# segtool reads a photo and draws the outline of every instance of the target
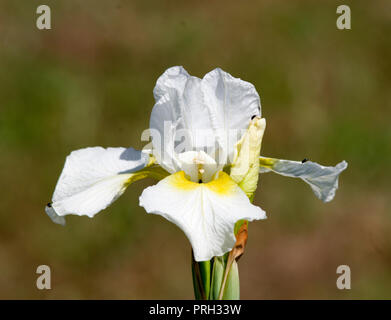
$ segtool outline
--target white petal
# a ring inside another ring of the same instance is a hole
[[[175,224],[184,231],[191,243],[196,261],[206,261],[215,256],[220,256],[231,250],[235,243],[234,226],[239,219],[251,220],[266,219],[265,211],[251,204],[246,195],[226,173],[220,171],[218,179],[208,183],[195,183],[186,179],[183,170],[162,180],[156,185],[145,189],[140,197],[140,206],[144,207],[148,213],[158,214]]]
[[[240,139],[248,125],[252,116],[260,116],[260,99],[253,85],[249,83],[233,77],[220,69],[216,69],[206,75],[202,80],[191,76],[181,67],[174,67],[167,70],[158,80],[154,92],[156,103],[152,111],[150,122],[150,128],[155,130],[159,133],[159,137],[152,136],[155,156],[160,164],[167,170],[172,173],[181,169],[176,154],[188,151],[205,151],[216,160],[221,167],[227,163],[228,159],[232,160],[236,142]]]
[[[74,151],[66,158],[64,167],[55,189],[52,199],[52,203],[46,207],[46,212],[55,223],[64,224],[65,220],[61,217],[68,214],[85,215],[91,217],[108,206],[122,194],[128,185],[128,181],[133,173],[142,169],[149,163],[149,156],[132,148],[111,148],[93,147]]]
[[[261,115],[261,105],[259,96],[254,86],[250,83],[233,77],[228,73],[218,68],[205,75],[202,81],[202,85],[205,102],[210,110],[214,127],[219,132],[220,138],[224,141],[220,142],[225,146],[229,160],[233,160],[234,147],[247,128],[252,117]],[[235,134],[235,131],[240,134]]]
[[[347,162],[343,161],[336,165],[335,167],[331,166],[323,166],[311,161],[301,162],[260,157],[261,173],[271,171],[285,176],[299,178],[308,183],[316,196],[323,201],[328,202],[333,199],[338,188],[338,182],[339,174],[347,168]]]
[[[53,208],[51,203],[50,203],[45,207],[45,211],[52,221],[53,222],[57,224],[59,224],[65,226],[66,222],[64,217],[57,214]]]
[[[152,111],[150,122],[150,128],[156,130],[160,134],[159,138],[152,135],[152,140],[154,148],[154,153],[159,163],[172,173],[180,169],[175,154],[187,151],[194,151],[202,148],[208,145],[213,146],[215,140],[210,138],[213,134],[211,121],[208,110],[203,101],[203,94],[201,90],[201,79],[196,77],[192,77],[181,67],[172,67],[165,72],[158,80],[154,90],[154,94],[156,103]]]
[[[176,66],[168,69],[160,76],[153,91],[154,96],[156,101],[157,101],[166,96],[171,94],[182,93],[184,89],[187,80],[190,76],[185,69],[181,66]]]

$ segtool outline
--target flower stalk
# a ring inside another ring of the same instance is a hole
[[[211,261],[207,261],[197,262],[195,261],[193,251],[192,252],[192,269],[193,283],[195,298],[197,300],[209,300],[209,297],[211,285]]]
[[[228,253],[223,256],[215,257],[211,261],[196,262],[192,255],[192,266],[193,282],[195,298],[198,300],[238,300],[240,296],[239,276],[237,260],[243,255],[248,235],[248,221],[239,221],[235,227],[236,241],[234,248]]]

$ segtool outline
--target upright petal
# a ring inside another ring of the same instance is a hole
[[[231,250],[235,243],[234,226],[239,219],[251,220],[266,219],[265,211],[251,204],[246,195],[226,173],[220,171],[219,178],[208,183],[194,183],[187,179],[183,170],[162,180],[156,185],[145,189],[140,197],[140,206],[144,207],[148,213],[158,214],[175,224],[184,231],[191,243],[196,261],[206,261],[215,256],[220,256]]]
[[[163,98],[169,95],[176,95],[180,96],[182,94],[187,81],[190,76],[186,70],[181,66],[173,66],[175,67],[168,68],[158,79],[155,87],[153,91],[154,97],[156,101],[158,101]],[[176,105],[172,107],[177,107]]]
[[[52,203],[48,204],[45,210],[54,223],[65,224],[64,216],[68,214],[85,215],[91,217],[108,206],[122,194],[130,182],[134,180],[135,173],[139,172],[147,166],[149,162],[149,155],[146,154],[132,148],[112,148],[93,147],[74,151],[66,158],[64,167],[56,186],[52,199]]]
[[[191,76],[181,67],[172,67],[167,70],[158,80],[154,90],[154,94],[156,102],[151,114],[150,124],[150,128],[156,131],[152,135],[152,141],[154,148],[154,153],[159,163],[172,173],[180,170],[180,166],[176,154],[188,151],[194,151],[202,149],[208,145],[212,147],[214,140],[209,138],[213,135],[211,120],[208,109],[204,102],[201,87],[201,79]]]
[[[216,131],[222,144],[228,158],[228,162],[232,161],[234,153],[234,148],[237,142],[241,137],[247,128],[252,117],[257,116],[261,116],[261,107],[260,98],[254,86],[250,83],[233,77],[228,73],[218,68],[205,75],[202,81],[202,86],[205,102],[209,109],[212,116],[213,127]]]
[[[233,158],[234,146],[244,133],[252,117],[260,115],[260,101],[259,96],[252,84],[233,77],[220,69],[216,69],[206,75],[202,80],[196,77],[191,76],[181,67],[171,67],[158,80],[154,92],[156,103],[152,111],[149,127],[155,131],[152,135],[154,154],[161,165],[171,173],[181,170],[176,154],[188,151],[198,151],[203,150],[215,159],[221,168]]]
[[[284,160],[270,158],[260,157],[260,168],[261,173],[271,171],[285,176],[299,178],[308,184],[318,198],[325,202],[329,202],[333,199],[338,188],[338,182],[339,174],[347,168],[347,162],[343,161],[334,166],[323,166],[311,161],[306,161],[300,162],[296,161]]]

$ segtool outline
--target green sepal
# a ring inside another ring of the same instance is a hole
[[[225,261],[224,257],[214,257],[212,276],[212,280],[210,294],[209,300],[217,300],[218,298],[222,283],[224,275],[225,267]]]
[[[239,276],[238,265],[236,261],[237,260],[234,260],[231,266],[226,283],[225,288],[223,295],[223,300],[239,300],[240,298],[240,287]]]

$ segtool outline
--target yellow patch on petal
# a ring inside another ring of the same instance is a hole
[[[169,176],[169,183],[174,187],[181,190],[189,191],[197,188],[201,185],[200,184],[193,182],[187,178],[184,171],[180,171]]]
[[[219,175],[217,179],[203,185],[208,188],[212,191],[221,195],[228,195],[235,191],[237,185],[227,173],[223,172],[219,172]]]
[[[170,174],[165,170],[157,165],[152,165],[150,166],[145,168],[140,170],[140,171],[132,173],[124,174],[122,175],[126,175],[129,177],[124,183],[124,188],[128,187],[131,184],[139,180],[146,178],[153,178],[157,180],[161,180],[168,176]]]
[[[190,191],[199,188],[207,188],[212,191],[220,195],[228,195],[235,191],[237,184],[231,179],[229,175],[224,172],[219,172],[218,178],[207,183],[199,183],[193,182],[187,178],[184,172],[180,171],[171,175],[169,178],[169,183],[174,187],[178,189],[186,191]]]
[[[275,164],[278,160],[276,159],[263,157],[259,157],[259,162],[260,166],[265,167],[269,169],[272,169]]]

